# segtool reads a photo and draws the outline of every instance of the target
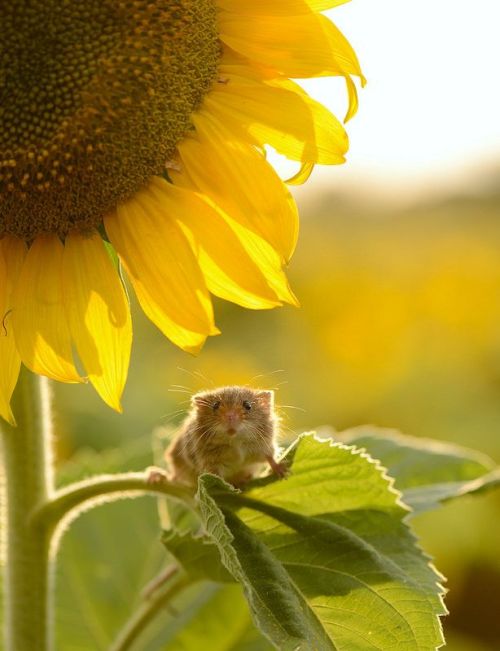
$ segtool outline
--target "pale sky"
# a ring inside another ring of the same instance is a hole
[[[354,0],[327,13],[349,39],[358,54],[368,85],[360,93],[360,111],[347,126],[352,143],[347,164],[326,172],[316,169],[312,180],[317,189],[318,183],[328,183],[343,189],[363,185],[379,192],[419,193],[422,188],[439,191],[448,186],[467,184],[471,178],[470,170],[495,161],[500,165],[500,0]],[[331,108],[340,118],[345,109],[345,96],[338,80],[308,80],[305,85],[309,92]]]

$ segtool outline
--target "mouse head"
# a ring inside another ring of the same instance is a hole
[[[263,433],[268,431],[272,434],[272,427],[267,427],[274,421],[274,391],[262,390],[255,390],[247,387],[229,386],[213,390],[198,393],[193,396],[192,402],[198,418],[204,422],[203,430],[216,434],[229,437],[251,435],[258,431]]]

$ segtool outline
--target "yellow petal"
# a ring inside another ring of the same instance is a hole
[[[231,301],[250,309],[268,309],[281,304],[258,265],[251,258],[234,232],[229,226],[220,210],[209,200],[193,191],[183,189],[158,178],[154,183],[154,191],[156,191],[168,217],[177,220],[185,233],[196,255],[210,291],[221,298]]]
[[[63,261],[63,276],[64,298],[72,337],[89,379],[98,393],[107,404],[121,413],[120,399],[125,384],[128,370],[132,337],[132,329],[129,305],[122,283],[100,236],[95,232],[89,235],[71,234],[66,238]]]
[[[44,235],[36,238],[25,258],[13,296],[12,322],[17,347],[23,362],[33,372],[64,382],[74,383],[82,381],[74,366],[71,347],[71,340],[64,307],[62,284],[62,262],[64,246],[56,235]]]
[[[211,300],[200,269],[189,243],[177,222],[165,215],[163,208],[148,186],[127,202],[119,205],[115,213],[105,217],[105,225],[109,238],[119,254],[130,278],[142,308],[146,314],[161,331],[178,346],[189,352],[198,352],[207,337],[219,332],[214,326]]]
[[[252,60],[277,70],[285,76],[298,78],[337,75],[358,75],[363,79],[358,60],[354,51],[347,40],[334,24],[323,15],[312,13],[297,16],[283,15],[279,16],[241,15],[221,12],[219,19],[220,34],[222,41],[235,50]]]
[[[291,194],[265,159],[253,146],[238,140],[207,111],[201,111],[191,116],[199,137],[185,138],[178,146],[184,172],[192,181],[194,185],[201,193],[206,195],[226,213],[243,226],[260,237],[266,239],[285,261],[289,260],[295,248],[298,232],[298,216],[296,206]],[[171,176],[175,184],[179,175],[173,172]]]
[[[302,164],[298,172],[291,177],[285,180],[288,185],[300,185],[305,183],[309,178],[315,166],[314,163],[307,162]]]
[[[305,0],[309,7],[315,11],[321,11],[328,10],[346,3],[351,0]],[[270,5],[282,6],[281,0],[274,0]],[[260,3],[264,0],[259,0]]]
[[[231,215],[225,215],[225,219],[249,255],[260,268],[266,277],[269,284],[276,294],[279,300],[297,307],[299,306],[299,302],[292,291],[285,275],[282,270],[283,265],[281,257],[271,245],[264,239],[237,221],[233,219]]]
[[[352,79],[346,74],[345,79],[347,88],[349,101],[348,104],[348,109],[344,119],[345,124],[357,113],[358,107],[358,96],[357,89]],[[364,78],[363,81],[364,84]]]
[[[323,11],[344,4],[350,0],[288,0],[284,3],[283,0],[217,0],[217,5],[222,9],[240,14],[280,15],[294,15],[306,13],[312,11]]]
[[[281,255],[270,245],[268,241],[222,210],[217,205],[218,212],[232,231],[248,256],[261,271],[267,282],[279,301],[298,306],[299,304],[290,287],[283,269],[283,261]],[[175,173],[175,182],[181,187],[197,193],[198,189],[187,175]],[[212,205],[216,206],[208,197],[204,197]],[[235,298],[228,298],[229,301]],[[218,295],[216,291],[212,292]]]
[[[11,301],[12,290],[17,280],[26,252],[26,247],[23,241],[11,236],[7,236],[0,241],[0,372],[0,416],[15,427],[15,419],[10,406],[10,401],[19,375],[21,360],[15,344],[11,319],[12,306]]]
[[[235,72],[242,71],[245,74],[255,73],[251,76],[259,80],[266,76],[272,78],[280,75],[273,68],[251,61],[246,57],[240,54],[234,50],[223,44],[219,66],[220,79],[223,80],[225,72]]]
[[[293,160],[323,164],[338,164],[344,162],[344,155],[348,148],[348,139],[344,128],[331,112],[322,105],[311,98],[296,85],[289,82],[286,87],[277,80],[274,84],[255,81],[249,76],[245,77],[231,74],[223,76],[225,83],[217,85],[213,91],[206,96],[204,106],[220,121],[236,134],[243,132],[252,136],[257,144],[268,144],[284,155]]]

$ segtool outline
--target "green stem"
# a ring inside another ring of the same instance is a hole
[[[167,586],[163,589],[153,593],[150,598],[142,602],[138,608],[125,625],[118,635],[115,641],[110,647],[109,651],[129,651],[148,625],[156,616],[161,611],[168,608],[171,601],[174,597],[191,583],[190,577],[184,576],[171,585]]]
[[[32,524],[29,517],[34,507],[41,499],[49,500],[53,487],[53,467],[51,447],[51,430],[49,386],[47,380],[22,370],[13,400],[13,406],[18,424],[17,428],[1,423],[3,480],[2,493],[2,540],[5,556],[4,590],[5,594],[5,641],[7,651],[45,651],[50,648],[51,638],[49,604],[49,534],[44,524]]]
[[[31,512],[31,522],[36,526],[44,526],[52,531],[61,520],[76,517],[84,510],[102,503],[127,498],[139,497],[146,494],[165,495],[180,500],[185,505],[194,509],[195,505],[193,491],[179,484],[167,481],[152,483],[148,482],[148,473],[142,472],[130,472],[96,476],[89,479],[74,483],[53,493],[49,500],[41,500]]]

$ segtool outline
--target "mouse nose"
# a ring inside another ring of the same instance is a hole
[[[235,410],[230,409],[226,411],[225,418],[227,423],[230,428],[234,428],[238,423],[239,425],[240,418],[239,413]]]

